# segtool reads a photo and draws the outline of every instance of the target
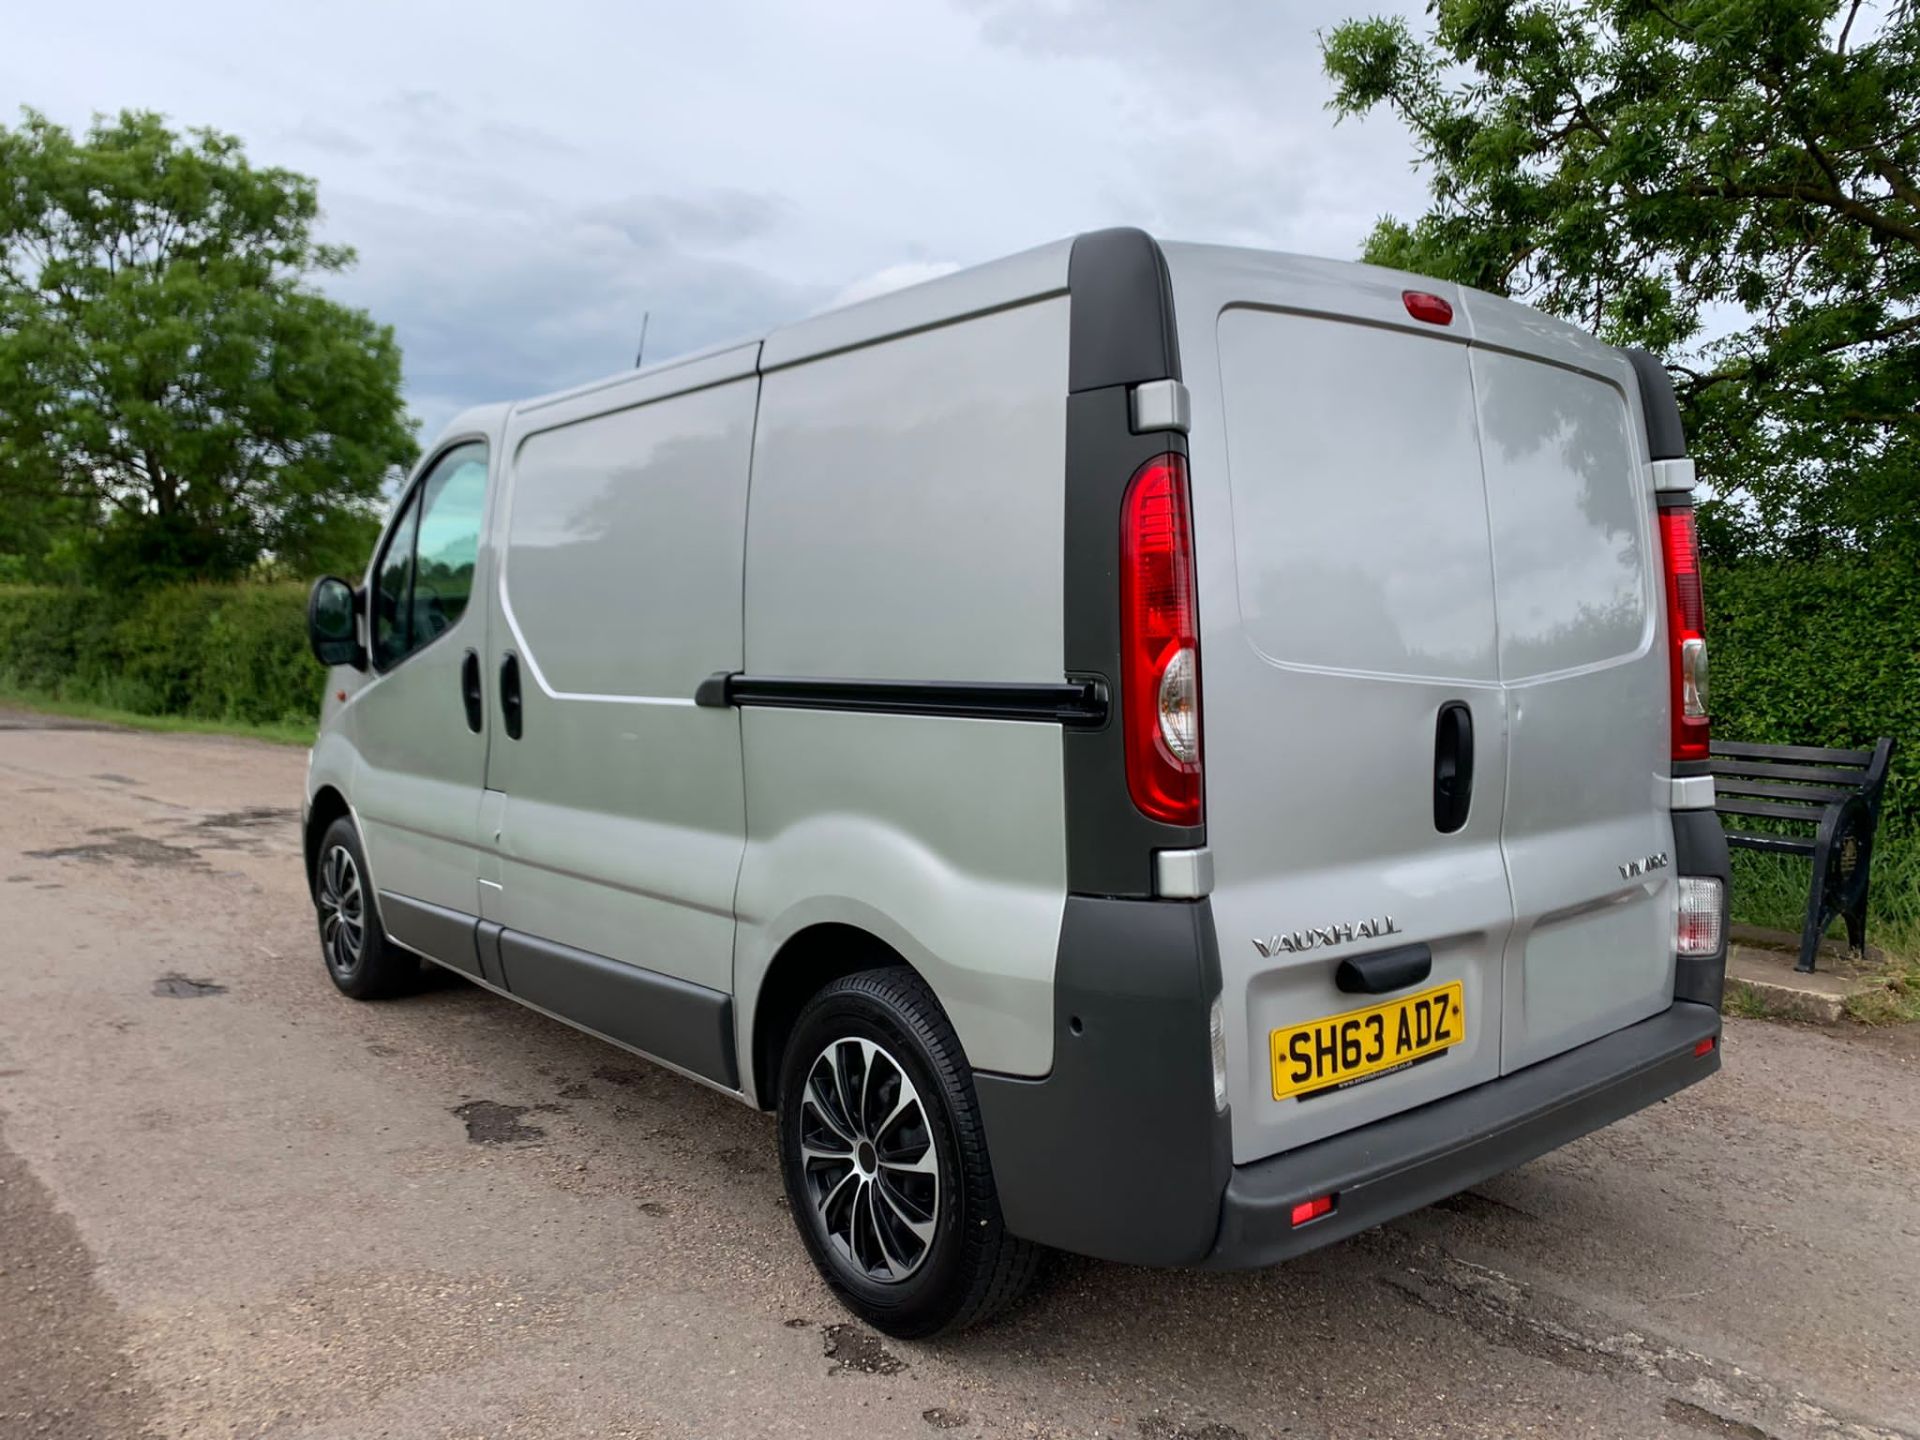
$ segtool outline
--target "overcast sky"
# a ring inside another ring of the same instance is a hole
[[[1100,226],[1136,223],[1163,235],[1351,257],[1380,213],[1417,213],[1425,195],[1405,136],[1388,116],[1333,125],[1314,32],[1350,16],[1395,8],[1374,0],[948,0],[827,0],[784,4],[707,0],[671,5],[589,0],[264,4],[257,0],[96,0],[86,5],[11,6],[0,51],[0,99],[12,124],[22,103],[78,128],[95,112],[141,107],[241,135],[255,163],[285,165],[318,178],[327,238],[355,246],[359,264],[327,288],[398,329],[411,405],[430,434],[463,405],[545,392],[630,365],[643,313],[651,309],[650,360],[747,333],[858,295]]]

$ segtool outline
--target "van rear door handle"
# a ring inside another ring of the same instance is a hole
[[[464,654],[461,670],[461,686],[467,726],[472,733],[480,733],[483,720],[483,697],[479,658],[476,651],[470,648]]]
[[[499,671],[501,716],[504,729],[510,739],[518,740],[522,733],[522,697],[519,665],[516,654],[509,652],[503,656]]]
[[[1441,833],[1455,833],[1463,827],[1469,815],[1473,777],[1474,754],[1471,710],[1464,701],[1448,701],[1440,707],[1436,722],[1433,798],[1434,826]]]
[[[1335,986],[1344,994],[1386,994],[1424,981],[1432,973],[1431,949],[1425,942],[1343,960],[1335,971]]]

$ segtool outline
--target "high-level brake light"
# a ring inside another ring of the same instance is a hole
[[[1170,452],[1145,463],[1132,477],[1123,504],[1121,572],[1122,718],[1128,787],[1136,807],[1153,819],[1184,826],[1199,825],[1202,813],[1200,670],[1189,492],[1185,457]]]
[[[1409,315],[1424,322],[1443,326],[1452,324],[1453,308],[1447,300],[1433,293],[1408,290],[1403,292],[1403,302]]]
[[[1708,711],[1708,670],[1703,599],[1694,514],[1691,505],[1661,508],[1659,515],[1664,558],[1670,642],[1672,760],[1679,761],[1705,761],[1710,755],[1710,723]]]

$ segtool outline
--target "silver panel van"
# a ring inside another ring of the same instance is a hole
[[[353,998],[397,994],[423,959],[777,1115],[783,1178],[803,1243],[853,1312],[896,1336],[972,1323],[1017,1295],[1045,1246],[1153,1266],[1267,1266],[1427,1204],[1695,1083],[1718,1068],[1728,868],[1707,767],[1707,672],[1687,454],[1664,370],[1511,301],[1361,265],[1175,243],[1120,229],[1082,236],[780,328],[756,340],[457,419],[412,477],[362,582],[319,581],[308,620],[329,681],[305,797],[306,852],[327,972]]]

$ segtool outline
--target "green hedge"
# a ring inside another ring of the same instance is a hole
[[[1888,797],[1888,823],[1896,832],[1920,832],[1920,575],[1901,563],[1827,562],[1817,565],[1753,562],[1712,568],[1706,577],[1715,733],[1725,739],[1826,745],[1864,745],[1886,733],[1900,744]],[[182,584],[139,593],[44,587],[0,587],[0,685],[149,714],[261,723],[310,721],[316,712],[322,673],[305,646],[305,587],[295,583],[222,585]]]
[[[323,674],[306,646],[304,585],[278,584],[182,584],[135,593],[48,587],[0,587],[0,689],[41,694],[149,715],[167,715],[250,724],[310,723],[317,713]]]
[[[1710,702],[1715,737],[1752,742],[1865,747],[1881,736],[1894,736],[1896,748],[1882,828],[1896,835],[1920,837],[1920,575],[1910,563],[1841,560],[1814,565],[1755,561],[1712,568],[1704,575],[1711,665]]]
[[[1748,741],[1865,746],[1881,735],[1893,735],[1898,747],[1874,878],[1875,915],[1920,943],[1920,573],[1901,563],[1841,560],[1811,565],[1754,561],[1712,568],[1706,575],[1715,734]],[[301,584],[174,585],[138,594],[42,587],[0,587],[0,690],[35,693],[146,714],[254,724],[312,723],[323,675],[306,648]],[[1744,919],[1794,928],[1804,894],[1805,868],[1741,853],[1735,902]]]

